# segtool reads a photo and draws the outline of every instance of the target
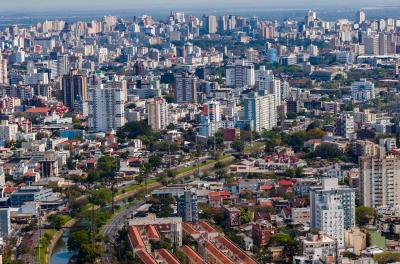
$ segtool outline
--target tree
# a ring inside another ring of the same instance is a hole
[[[358,226],[364,226],[368,224],[374,217],[374,209],[366,206],[360,206],[356,208],[355,212],[356,222]]]
[[[99,159],[97,163],[97,168],[100,170],[103,177],[110,177],[114,176],[114,174],[118,169],[118,161],[116,157],[110,156],[104,156],[100,158]]]
[[[251,222],[253,219],[253,213],[247,208],[241,208],[240,211],[240,222],[241,224],[245,224]]]
[[[326,132],[325,132],[319,128],[314,128],[312,129],[311,129],[306,132],[309,139],[319,139],[326,135]]]
[[[302,149],[304,145],[304,142],[308,140],[308,137],[305,131],[300,131],[290,134],[286,135],[284,139],[284,142],[288,145],[292,147],[295,151],[298,151]]]
[[[133,139],[138,137],[139,136],[152,136],[153,131],[146,121],[141,121],[137,122],[129,122],[124,125],[117,133],[118,138],[126,138]]]
[[[231,143],[231,148],[232,148],[237,151],[237,152],[242,153],[245,147],[245,145],[243,141],[239,140],[236,140]]]
[[[161,157],[157,155],[152,155],[154,156],[150,156],[149,161],[150,164],[153,169],[155,169],[159,168],[162,164],[162,159]]]
[[[54,228],[55,229],[59,229],[64,225],[64,221],[63,217],[57,214],[53,214],[47,217],[47,221],[49,222],[50,226]]]
[[[88,200],[92,203],[96,205],[105,206],[106,204],[111,202],[112,198],[112,194],[111,190],[107,189],[108,188],[104,188],[102,189],[96,190],[92,190],[90,193]]]
[[[78,231],[73,231],[70,235],[67,243],[69,251],[77,251],[79,250],[81,245],[90,243],[90,235],[88,230],[80,230]]]
[[[400,253],[388,252],[385,252],[378,254],[372,258],[375,260],[379,264],[381,264],[392,263],[400,261]]]
[[[318,157],[320,157],[323,159],[331,159],[342,158],[343,154],[342,150],[336,145],[335,144],[327,143],[323,143],[317,147],[315,151],[315,155]]]

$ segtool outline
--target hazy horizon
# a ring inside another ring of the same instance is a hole
[[[343,7],[344,6],[357,8],[368,7],[390,6],[391,5],[400,6],[399,0],[382,0],[378,2],[375,0],[338,0],[334,1],[320,0],[254,0],[250,1],[236,0],[205,0],[201,1],[187,0],[149,0],[145,1],[139,0],[115,0],[111,1],[107,0],[62,0],[55,2],[55,0],[12,0],[2,3],[2,12],[22,12],[52,11],[63,11],[59,9],[81,11],[110,9],[108,10],[129,9],[156,9],[160,10],[200,8],[204,10],[208,10],[225,8],[252,8],[256,7],[271,8],[319,8],[329,6]]]

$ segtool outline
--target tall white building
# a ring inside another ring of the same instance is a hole
[[[109,83],[104,84],[93,84],[89,86],[88,93],[88,98],[89,114],[88,116],[89,130],[95,132],[104,132],[108,131],[115,130],[121,127],[125,124],[124,101],[125,96],[123,90],[119,87],[111,87],[116,85]]]
[[[353,189],[339,186],[337,178],[324,178],[322,181],[322,188],[314,188],[310,190],[311,223],[311,227],[317,228],[332,237],[336,239],[339,248],[344,248],[344,233],[345,229],[349,229],[354,226],[355,218],[355,192]]]
[[[18,132],[18,125],[16,124],[9,124],[8,121],[4,120],[3,120],[0,125],[0,140],[7,141],[14,141],[16,140],[16,136]]]
[[[378,152],[374,155],[364,156],[360,157],[360,200],[363,205],[374,208],[385,206],[400,206],[400,157],[396,155],[386,155],[384,147],[375,146],[378,148]]]
[[[281,80],[275,78],[274,73],[270,70],[266,70],[265,66],[260,66],[260,69],[256,71],[255,77],[256,79],[256,86],[259,92],[260,91],[267,91],[268,94],[272,94],[275,98],[275,102],[276,106],[280,106],[282,103]]]
[[[250,122],[251,129],[256,132],[260,132],[265,129],[265,130],[269,130],[277,125],[277,114],[274,95],[266,94],[268,95],[260,95],[254,92],[250,94],[244,100],[244,118]]]
[[[168,104],[164,98],[159,97],[155,97],[155,98],[148,99],[146,102],[146,108],[148,116],[148,123],[154,131],[155,130],[162,130],[166,129],[169,124],[168,111]]]
[[[242,88],[246,86],[251,87],[255,85],[255,75],[254,64],[246,61],[244,60],[239,60],[233,65],[229,66],[226,70],[226,84],[227,86],[231,86],[237,88]]]
[[[356,15],[356,22],[359,24],[361,24],[366,21],[366,14],[364,10],[361,10],[357,12]]]

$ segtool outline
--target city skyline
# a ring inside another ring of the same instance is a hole
[[[60,7],[70,10],[102,10],[107,9],[112,10],[133,9],[155,9],[164,10],[176,8],[182,8],[187,9],[200,7],[205,10],[208,9],[210,10],[224,8],[252,8],[256,7],[273,8],[287,8],[291,9],[304,8],[317,8],[329,6],[350,6],[355,8],[370,7],[378,7],[394,5],[399,5],[399,2],[395,0],[385,0],[377,2],[370,0],[351,0],[347,1],[343,0],[339,0],[334,2],[324,0],[320,1],[310,0],[302,0],[298,1],[290,0],[272,0],[267,2],[260,0],[251,1],[251,4],[236,0],[225,0],[215,1],[207,0],[199,2],[191,0],[188,1],[178,0],[167,1],[157,0],[148,1],[144,2],[136,0],[116,0],[111,3],[105,0],[95,1],[91,0],[81,1],[76,0],[55,2],[50,0],[39,0],[26,2],[21,0],[2,2],[2,7],[3,11],[12,11],[16,10],[21,11],[48,11],[52,10],[59,11]]]

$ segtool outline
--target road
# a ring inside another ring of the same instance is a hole
[[[112,249],[108,246],[113,245],[114,245],[114,241],[115,237],[118,233],[118,230],[122,228],[128,218],[130,218],[132,214],[135,214],[137,209],[145,203],[143,202],[139,202],[139,203],[132,205],[131,205],[115,215],[107,224],[108,225],[103,226],[103,233],[104,237],[109,237],[111,241],[108,245],[103,245],[105,250],[105,251],[102,257],[101,263],[107,264],[112,263],[112,255],[110,254]]]

